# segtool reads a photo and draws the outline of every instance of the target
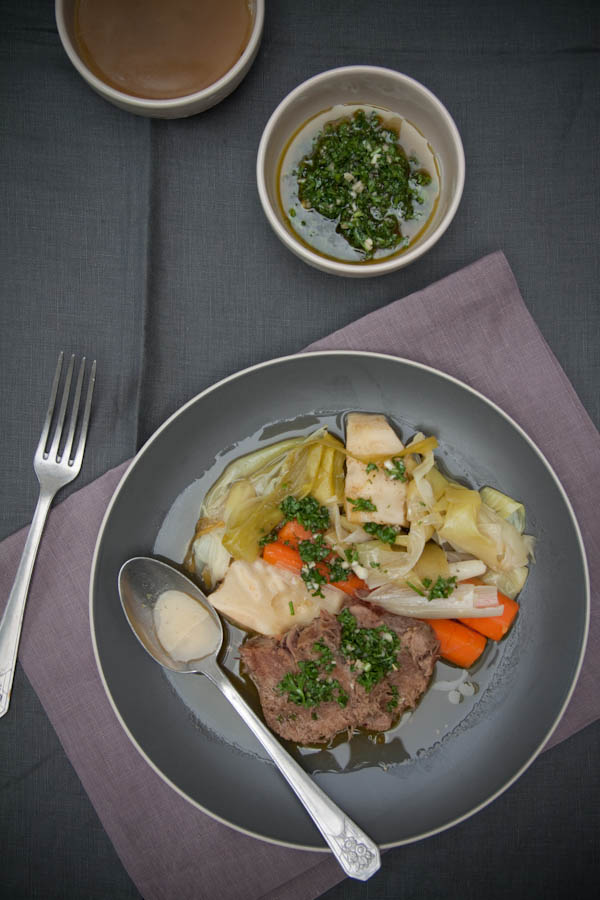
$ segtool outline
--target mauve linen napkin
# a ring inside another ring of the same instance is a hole
[[[225,900],[312,900],[343,877],[340,869],[330,856],[275,847],[238,833],[202,814],[164,784],[133,748],[117,721],[102,688],[93,657],[88,620],[88,585],[93,548],[104,511],[127,464],[123,464],[60,503],[51,513],[31,585],[19,658],[125,867],[146,900],[162,900],[221,897]],[[592,583],[592,618],[587,653],[576,691],[548,747],[600,717],[600,693],[596,688],[600,674],[600,506],[597,488],[600,465],[600,437],[524,305],[513,275],[502,253],[495,253],[419,292],[386,306],[311,346],[311,350],[342,349],[378,351],[409,358],[437,367],[478,389],[516,419],[541,448],[557,472],[573,504],[586,544]],[[0,544],[0,596],[7,598],[27,532],[23,529]],[[569,434],[568,454],[562,439]]]

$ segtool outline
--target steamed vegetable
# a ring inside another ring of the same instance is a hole
[[[439,537],[457,549],[470,553],[495,571],[508,571],[526,564],[533,549],[533,537],[519,534],[516,528],[483,503],[479,492],[456,485],[447,485],[433,509],[442,515],[442,525],[437,530]]]
[[[433,630],[440,644],[440,655],[445,659],[465,669],[470,668],[482,654],[486,644],[486,639],[482,635],[463,625],[450,619],[425,619]]]
[[[522,589],[529,574],[529,570],[527,566],[521,566],[513,569],[507,572],[496,572],[489,570],[480,576],[483,582],[487,584],[492,584],[497,587],[498,591],[513,599],[519,594]]]
[[[476,618],[502,615],[503,607],[499,602],[496,589],[488,586],[475,586],[471,584],[461,584],[444,595],[443,591],[431,597],[431,590],[427,593],[416,586],[404,588],[386,585],[373,591],[367,595],[361,595],[367,602],[375,604],[394,614],[418,618],[456,618],[471,617]]]
[[[325,585],[330,585],[351,596],[358,590],[367,586],[350,568],[342,568],[344,562],[338,557],[333,557],[327,548],[326,555],[320,561],[313,560],[307,561],[302,558],[300,550],[280,541],[276,541],[265,546],[263,553],[263,559],[272,565],[282,567],[299,575],[304,581],[308,589],[313,596],[319,596]]]
[[[484,619],[464,618],[460,616],[460,621],[464,624],[474,629],[483,635],[496,641],[501,640],[507,633],[513,624],[519,610],[519,605],[512,599],[500,593],[499,592],[498,598],[503,607],[502,613],[492,617]],[[475,578],[470,581],[475,585],[481,585],[482,583],[480,579]]]
[[[322,448],[322,454],[319,468],[312,489],[312,494],[319,503],[326,505],[333,503],[339,505],[343,503],[344,495],[344,463],[345,459],[344,446],[341,442],[329,435],[335,446],[326,446]],[[339,450],[335,445],[339,445]]]
[[[268,635],[282,634],[294,626],[308,624],[324,609],[336,614],[341,607],[344,594],[328,585],[324,586],[320,597],[311,596],[302,580],[298,575],[277,566],[270,565],[260,558],[251,562],[239,560],[232,562],[222,583],[209,597],[214,607],[245,629]]]
[[[507,495],[489,486],[485,486],[479,491],[483,502],[489,507],[515,527],[521,535],[525,527],[525,508],[523,504],[511,498]]]
[[[395,613],[437,622],[444,657],[467,667],[482,653],[486,634],[497,641],[509,630],[519,608],[514,599],[526,580],[535,539],[524,534],[525,514],[524,506],[491,486],[474,491],[445,477],[435,465],[436,438],[417,431],[405,446],[384,415],[355,413],[347,415],[347,445],[323,429],[265,447],[230,464],[205,498],[195,535],[186,561],[211,589],[223,582],[213,595],[236,621],[262,633],[275,633],[318,616],[321,602],[340,605],[344,594],[355,595]],[[272,578],[293,579],[289,587]],[[277,590],[294,592],[284,600]]]

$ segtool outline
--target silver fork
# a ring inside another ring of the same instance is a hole
[[[0,625],[0,718],[8,711],[27,595],[41,537],[52,501],[59,489],[76,478],[80,471],[86,441],[96,369],[96,360],[92,363],[77,441],[75,440],[79,416],[86,361],[84,356],[80,364],[75,387],[66,439],[63,444],[63,429],[68,404],[75,361],[75,355],[71,356],[67,369],[63,390],[50,445],[51,432],[64,355],[61,350],[53,381],[50,400],[39,443],[34,458],[34,469],[40,485],[40,494],[13,586]]]

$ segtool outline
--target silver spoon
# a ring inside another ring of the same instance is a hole
[[[125,615],[135,635],[152,658],[165,668],[180,673],[197,673],[205,675],[223,694],[234,707],[260,742],[306,809],[339,863],[348,876],[364,881],[371,877],[380,867],[380,854],[377,846],[315,783],[290,755],[244,700],[218,665],[217,656],[223,642],[223,629],[219,615],[196,585],[174,568],[153,558],[137,557],[125,562],[119,573],[118,582],[121,601]],[[177,590],[191,596],[207,610],[218,630],[213,652],[202,658],[184,662],[173,659],[160,644],[154,627],[153,608],[159,596],[167,590]]]

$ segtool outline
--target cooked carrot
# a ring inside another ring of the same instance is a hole
[[[346,580],[335,582],[330,582],[331,586],[335,587],[350,595],[354,595],[359,590],[367,589],[367,584],[355,574],[350,574]]]
[[[282,567],[299,574],[303,566],[303,562],[297,549],[278,540],[277,541],[266,544],[263,550],[263,559],[268,563]]]
[[[292,519],[284,524],[278,533],[278,540],[283,543],[287,543],[292,547],[297,548],[300,541],[312,539],[313,534],[302,526],[296,519]]]
[[[277,541],[266,544],[263,551],[263,559],[268,563],[282,567],[299,574],[304,564],[297,549],[278,540]],[[335,582],[330,582],[331,586],[338,588],[348,594],[353,595],[357,590],[367,588],[366,583],[351,571],[347,579]],[[328,578],[329,568],[325,563],[319,562],[316,568],[324,577]],[[333,554],[328,558],[333,559]]]
[[[498,600],[504,607],[502,614],[497,616],[476,618],[463,618],[458,620],[483,635],[496,641],[501,640],[509,630],[513,623],[519,610],[519,604],[515,601],[498,591]],[[466,580],[470,583],[478,585],[485,584],[478,577]]]
[[[486,645],[486,638],[469,628],[451,619],[428,619],[424,620],[431,626],[440,643],[440,654],[443,658],[464,668],[469,668],[480,656]]]

